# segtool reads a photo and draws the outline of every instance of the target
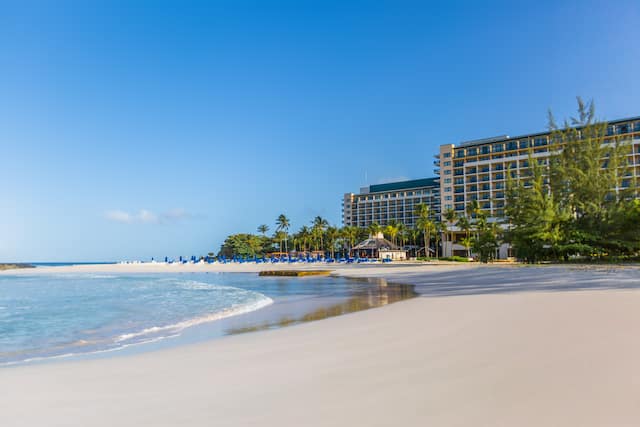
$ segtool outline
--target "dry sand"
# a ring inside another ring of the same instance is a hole
[[[361,276],[382,276],[398,282],[415,283],[423,296],[384,307],[282,329],[228,337],[204,343],[136,355],[0,369],[0,426],[339,426],[370,425],[383,426],[634,426],[640,424],[640,290],[640,270],[633,268],[496,267],[383,265],[379,266],[338,266],[338,274]],[[128,266],[72,267],[55,271],[170,271],[181,266]],[[234,266],[195,266],[183,266],[187,269],[233,270]],[[253,270],[259,267],[244,265],[234,269]]]

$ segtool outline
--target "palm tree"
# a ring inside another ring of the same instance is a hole
[[[340,234],[338,228],[337,228],[333,226],[329,226],[326,231],[327,243],[331,256],[331,258],[334,258],[335,249],[335,245],[337,240],[338,239]]]
[[[467,204],[466,209],[467,216],[474,218],[480,211],[480,206],[478,201],[476,200],[472,200]]]
[[[402,248],[403,247],[404,247],[406,243],[407,233],[407,228],[405,224],[401,222],[396,225]]]
[[[358,237],[360,231],[358,227],[352,226],[346,226],[342,228],[343,234],[343,235],[348,243],[349,254],[351,253],[351,249],[355,244]]]
[[[396,237],[399,231],[398,227],[394,223],[390,223],[384,228],[384,232],[388,235],[391,241],[395,246],[396,243]]]
[[[442,256],[444,256],[444,243],[446,240],[446,236],[448,231],[446,222],[439,221],[435,223],[436,232],[435,237],[436,235],[436,259],[437,257],[437,251],[439,242],[442,242],[441,253]]]
[[[417,241],[419,237],[420,233],[420,230],[416,228],[410,228],[408,231],[409,240],[414,247],[417,246]],[[414,253],[414,255],[416,255],[417,256],[418,255]]]
[[[283,244],[283,242],[286,242],[286,233],[283,231],[276,231],[276,232],[273,237],[274,241],[277,241],[279,246],[279,251],[282,252]]]
[[[280,214],[276,220],[276,224],[277,226],[276,230],[284,232],[284,235],[285,251],[288,255],[288,247],[287,243],[288,237],[288,230],[290,226],[290,220],[284,215],[286,214]]]
[[[378,235],[377,234],[381,232],[382,228],[383,227],[376,222],[374,222],[370,224],[367,229],[370,235],[374,237]]]
[[[259,226],[258,225],[257,231],[263,235],[263,237],[266,237],[266,233],[270,230],[269,229],[268,225],[264,224],[263,224]]]
[[[466,211],[466,215],[468,216],[470,223],[471,228],[475,228],[474,225],[481,211],[479,203],[477,200],[472,200],[467,204]],[[477,239],[477,233],[475,233],[474,232],[475,236]]]
[[[311,237],[311,230],[306,226],[302,226],[299,231],[298,233],[302,246],[302,251],[307,251],[309,241]]]
[[[312,222],[312,232],[316,238],[320,245],[320,249],[324,249],[323,235],[325,230],[328,226],[328,221],[320,216],[316,216]],[[318,249],[317,245],[315,249]]]
[[[470,252],[471,240],[470,238],[471,224],[467,216],[460,216],[457,221],[456,226],[461,230],[465,232],[465,236],[461,242],[467,250],[467,256],[470,257]]]
[[[422,203],[415,206],[415,214],[418,218],[416,222],[417,228],[421,230],[423,234],[424,239],[425,251],[425,257],[429,257],[429,246],[431,238],[431,234],[435,229],[434,225],[430,217],[430,210],[427,204]]]
[[[450,208],[445,211],[444,216],[444,217],[447,222],[447,223],[449,230],[449,234],[448,239],[450,243],[451,247],[451,255],[453,255],[454,232],[450,229],[454,224],[457,217],[457,215],[454,209]]]
[[[470,257],[470,249],[472,245],[472,239],[469,237],[464,237],[460,241],[467,251],[467,256]]]

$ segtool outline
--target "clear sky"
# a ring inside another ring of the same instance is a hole
[[[440,144],[505,134],[516,135],[545,129],[548,107],[562,118],[574,112],[576,94],[595,100],[599,117],[609,119],[640,115],[640,1],[552,1],[502,2],[302,1],[280,2],[235,0],[222,2],[4,2],[0,11],[0,171],[0,261],[112,260],[199,254],[218,250],[225,235],[234,232],[253,232],[260,223],[272,224],[279,213],[288,214],[295,230],[318,214],[339,225],[341,195],[364,185],[433,175],[433,155]]]

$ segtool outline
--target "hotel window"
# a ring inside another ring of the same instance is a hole
[[[451,166],[451,161],[445,161],[444,164],[445,168],[447,166]]]
[[[618,135],[619,134],[624,134],[629,133],[629,125],[627,124],[621,124],[616,127]]]
[[[451,183],[451,178],[445,178],[444,183],[445,181],[445,184]]]
[[[519,141],[519,148],[521,149],[530,147],[529,146],[529,141],[527,140],[523,140]]]
[[[489,154],[490,152],[490,147],[488,146],[482,146],[481,149],[481,153],[484,154]]]
[[[540,138],[535,138],[534,142],[534,146],[537,147],[547,145],[548,142],[547,137],[538,137]]]
[[[449,169],[447,170],[445,170],[444,173],[445,175],[449,175],[451,174],[451,170]]]
[[[492,150],[494,152],[500,152],[504,150],[504,145],[502,144],[494,144]]]
[[[476,148],[472,148],[467,150],[467,155],[469,156],[473,156],[477,155],[477,150]]]
[[[450,201],[452,200],[452,196],[451,195],[447,195],[445,198],[446,201]]]
[[[456,158],[461,158],[465,156],[465,151],[463,150],[456,150],[455,155],[456,153]]]
[[[447,192],[451,192],[451,187],[445,187],[444,191]]]
[[[636,132],[640,132],[640,121],[636,122],[635,121],[634,131]]]
[[[513,150],[517,149],[517,142],[515,141],[511,141],[507,143],[507,150]]]

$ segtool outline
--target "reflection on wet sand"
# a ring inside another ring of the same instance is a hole
[[[359,281],[367,282],[367,285],[354,290],[352,295],[344,301],[340,303],[318,308],[301,316],[295,317],[286,316],[274,321],[267,321],[262,323],[236,328],[231,328],[226,331],[227,334],[237,334],[251,332],[288,326],[305,322],[320,320],[345,314],[382,306],[403,300],[415,297],[417,295],[413,285],[409,285],[389,283],[384,279],[380,278],[374,278],[372,279],[352,279]]]

